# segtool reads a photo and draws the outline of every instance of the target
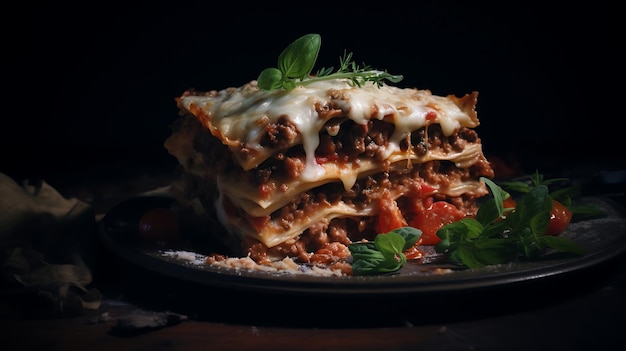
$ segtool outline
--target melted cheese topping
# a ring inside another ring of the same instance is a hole
[[[444,97],[432,95],[429,90],[407,89],[384,85],[380,87],[371,82],[358,88],[350,86],[347,80],[328,80],[318,82],[305,86],[299,86],[292,90],[276,90],[268,92],[258,89],[255,80],[239,88],[229,88],[212,94],[186,95],[179,99],[179,106],[196,115],[209,130],[225,144],[229,146],[244,170],[249,170],[255,167],[278,151],[261,145],[264,129],[269,123],[276,123],[283,117],[296,126],[299,134],[289,147],[302,143],[306,154],[306,165],[302,176],[305,181],[314,182],[327,177],[324,168],[315,162],[315,151],[319,144],[319,133],[327,121],[317,114],[316,106],[338,106],[347,117],[358,124],[365,125],[370,119],[389,120],[396,126],[385,156],[388,157],[400,151],[400,142],[405,139],[414,131],[433,123],[440,124],[444,135],[449,136],[461,127],[475,128],[479,123],[472,105],[454,97]],[[246,153],[242,152],[243,145]]]

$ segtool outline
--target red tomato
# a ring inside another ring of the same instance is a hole
[[[437,201],[424,211],[418,214],[415,219],[411,222],[411,226],[421,230],[422,231],[421,244],[426,245],[435,245],[441,240],[436,234],[439,229],[443,226],[462,219],[466,216],[464,213],[456,208],[456,206],[444,201]]]
[[[406,226],[406,222],[395,200],[391,197],[391,193],[386,189],[381,196],[380,203],[379,202],[380,211],[375,229],[376,229],[377,233],[385,233],[401,227]]]
[[[431,122],[436,120],[437,118],[437,113],[434,111],[429,111],[426,115],[425,117],[427,121]]]
[[[516,202],[510,195],[508,198],[503,200],[504,209],[505,208],[515,208],[516,204]]]
[[[572,216],[572,212],[560,202],[553,200],[553,205],[550,212],[550,220],[548,228],[545,235],[558,235],[564,231],[570,223]]]
[[[560,202],[553,200],[553,205],[550,212],[550,219],[548,227],[544,235],[559,235],[566,229],[570,222],[572,217],[572,212]],[[516,202],[510,197],[503,201],[503,203],[505,208],[515,208]]]
[[[406,258],[410,260],[414,260],[423,258],[423,252],[419,250],[418,244],[422,244],[421,243],[418,239],[418,242],[410,248],[406,250],[403,252]]]
[[[143,214],[139,222],[138,231],[140,238],[150,241],[163,241],[172,242],[178,240],[179,234],[178,218],[175,212],[167,208],[155,208],[147,211]]]

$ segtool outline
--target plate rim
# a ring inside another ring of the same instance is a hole
[[[108,233],[104,223],[110,211],[98,222],[98,237],[108,251],[126,262],[161,275],[214,288],[232,289],[263,293],[276,293],[305,295],[362,296],[375,294],[396,295],[451,292],[506,286],[532,281],[540,281],[552,277],[584,270],[613,259],[626,252],[626,235],[619,236],[610,247],[578,257],[557,260],[555,264],[539,264],[535,261],[526,263],[532,266],[517,270],[485,274],[484,269],[456,271],[451,274],[466,271],[465,275],[451,277],[449,274],[425,276],[420,276],[416,279],[396,274],[369,276],[357,276],[331,277],[284,273],[273,273],[216,267],[188,265],[172,262],[119,242]],[[131,202],[139,198],[172,198],[168,195],[156,194],[149,194],[128,198],[112,208],[119,208],[121,204]],[[625,211],[621,205],[611,199],[600,197],[590,197],[604,201],[617,210],[623,219]],[[515,261],[514,265],[525,265]]]

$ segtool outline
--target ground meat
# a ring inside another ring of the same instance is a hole
[[[309,263],[311,255],[311,250],[307,249],[305,241],[300,240],[299,236],[288,240],[278,245],[269,248],[261,243],[257,242],[252,239],[246,239],[243,244],[244,247],[247,251],[249,256],[257,262],[262,263],[267,263],[281,259],[285,257],[291,257],[302,263]]]
[[[259,143],[264,147],[269,147],[273,149],[280,149],[292,144],[299,134],[296,126],[288,120],[286,116],[280,116],[276,123],[267,124],[264,134]]]
[[[344,114],[343,110],[338,106],[337,106],[331,101],[327,101],[326,103],[322,103],[318,102],[315,103],[315,109],[318,114],[319,118],[323,120],[328,120],[332,119],[336,117],[343,116]]]
[[[349,257],[351,254],[347,246],[344,244],[337,242],[330,242],[320,249],[315,252],[310,258],[309,263],[327,266],[342,259]]]
[[[345,120],[337,135],[332,136],[325,132],[320,133],[320,144],[316,151],[316,156],[320,162],[356,162],[360,158],[366,158],[381,162],[389,139],[394,129],[394,125],[385,121],[377,120],[369,121],[367,125],[357,125],[353,120]],[[273,187],[278,189],[283,184],[288,184],[300,176],[305,167],[305,153],[301,144],[284,152],[279,152],[248,173],[247,181],[260,186],[269,182],[277,182]],[[462,127],[457,133],[447,137],[443,134],[439,125],[429,125],[427,134],[424,128],[410,134],[410,138],[401,141],[401,148],[408,148],[409,140],[415,154],[423,156],[429,151],[441,150],[446,153],[463,151],[468,144],[472,144],[478,141],[477,134],[471,129]],[[482,164],[474,173],[490,176],[489,164]]]

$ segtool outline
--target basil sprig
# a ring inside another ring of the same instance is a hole
[[[481,178],[488,186],[493,196],[481,205],[475,218],[465,218],[461,220],[444,226],[436,234],[442,240],[434,246],[436,251],[440,253],[446,253],[450,262],[466,266],[470,268],[479,268],[487,265],[508,263],[520,258],[529,260],[536,259],[549,248],[582,256],[586,251],[577,244],[564,236],[544,235],[549,225],[551,208],[553,199],[549,192],[548,183],[542,182],[540,178],[536,178],[532,185],[525,187],[518,183],[507,183],[523,193],[516,203],[515,209],[503,207],[503,200],[511,195],[492,181],[486,178]],[[565,196],[564,192],[560,192],[560,196]]]
[[[321,44],[321,36],[317,34],[306,34],[293,42],[283,50],[278,59],[277,67],[267,68],[261,72],[257,79],[258,87],[262,90],[269,91],[279,89],[291,90],[300,85],[306,85],[318,81],[332,79],[348,79],[352,85],[360,87],[366,82],[371,81],[381,87],[385,79],[395,83],[403,79],[403,75],[393,75],[383,71],[373,69],[368,65],[358,66],[352,59],[352,53],[344,52],[344,56],[340,58],[340,67],[335,73],[333,67],[320,69],[312,77],[311,72],[317,60]]]
[[[352,275],[374,275],[393,272],[397,271],[405,264],[407,259],[403,252],[411,247],[418,241],[422,234],[421,230],[411,227],[402,227],[386,233],[377,235],[374,241],[364,242],[357,242],[349,244],[349,249],[352,255]]]

